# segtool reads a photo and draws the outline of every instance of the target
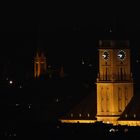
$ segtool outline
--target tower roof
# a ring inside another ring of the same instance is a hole
[[[120,120],[140,120],[140,104],[139,100],[140,98],[139,91],[136,91],[135,95],[133,97],[128,105],[125,109],[124,111],[119,119]]]
[[[66,120],[95,120],[96,118],[95,119],[96,113],[96,94],[92,94],[94,93],[87,95],[87,97],[79,102],[80,103],[76,103],[78,104],[73,107],[75,108],[73,108],[64,116],[62,116],[60,120],[62,119],[63,121],[63,119]]]
[[[112,48],[117,48],[115,49],[120,48],[129,48],[129,40],[99,40],[99,48],[109,48],[107,49]]]

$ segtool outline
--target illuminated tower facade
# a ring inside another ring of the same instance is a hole
[[[96,85],[97,85],[97,113],[96,118],[97,116],[97,121],[112,122],[117,120],[123,112],[133,96],[133,82],[131,70],[130,58],[130,54],[129,41],[105,40],[100,40],[99,43],[99,73],[98,73]]]
[[[42,53],[37,52],[35,57],[34,60],[34,77],[37,78],[41,76],[41,75],[46,73],[47,66],[46,59],[45,55]]]

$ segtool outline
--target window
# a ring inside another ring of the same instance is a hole
[[[127,116],[129,115],[125,114],[125,118],[129,117]]]
[[[136,114],[134,114],[133,117],[136,118]]]
[[[70,116],[73,117],[73,113],[71,113]]]

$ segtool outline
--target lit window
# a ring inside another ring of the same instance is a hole
[[[73,113],[71,113],[70,116],[73,117]]]
[[[79,117],[81,117],[81,113],[79,113]]]
[[[48,65],[48,68],[51,68],[51,65]]]
[[[31,104],[30,105],[29,103],[28,108],[31,109]]]
[[[87,116],[90,117],[90,114],[88,112]]]
[[[92,67],[92,64],[87,65],[90,67]]]
[[[124,131],[125,133],[128,132],[128,128],[125,128]]]
[[[127,116],[129,115],[125,114],[125,118],[129,117]]]
[[[115,130],[116,129],[112,128],[108,131],[111,132],[115,132]]]
[[[19,106],[18,102],[16,105],[17,106]]]
[[[84,66],[85,63],[83,57],[82,59],[82,63]]]
[[[58,130],[60,127],[61,126],[57,126]]]
[[[57,97],[56,102],[59,102],[59,99]]]
[[[16,133],[14,133],[13,136],[16,136]]]
[[[136,118],[136,114],[132,115],[135,117],[133,118]]]
[[[8,82],[11,84],[13,84],[13,81],[11,80]]]

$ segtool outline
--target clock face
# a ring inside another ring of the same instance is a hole
[[[109,58],[109,52],[106,50],[105,50],[102,55],[102,56],[104,60],[108,60]]]
[[[120,60],[124,60],[126,56],[126,52],[124,50],[120,50],[117,55]]]

